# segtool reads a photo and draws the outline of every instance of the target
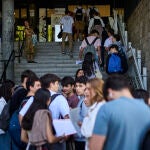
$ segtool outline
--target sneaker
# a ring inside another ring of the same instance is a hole
[[[38,63],[35,61],[30,61],[33,63]]]

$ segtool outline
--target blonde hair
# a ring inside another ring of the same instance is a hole
[[[91,98],[91,102],[92,104],[96,102],[102,102],[100,101],[104,100],[103,93],[103,89],[104,81],[102,79],[96,78],[92,78],[94,79],[90,79],[86,82],[90,84],[92,89],[94,90],[95,94],[95,96]]]

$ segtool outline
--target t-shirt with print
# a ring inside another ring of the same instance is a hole
[[[104,47],[110,47],[113,42],[112,41],[112,36],[111,36],[107,38],[104,43]]]
[[[70,33],[72,33],[72,26],[74,22],[73,18],[71,16],[65,15],[67,16],[62,17],[60,21],[60,24],[64,25],[63,26],[63,32]]]

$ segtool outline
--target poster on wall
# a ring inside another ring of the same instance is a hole
[[[45,33],[47,33],[46,22],[46,8],[40,8],[39,11],[39,42],[46,42],[46,38],[47,34]]]

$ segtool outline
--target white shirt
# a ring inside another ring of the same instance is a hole
[[[65,16],[61,18],[60,23],[61,24],[63,25],[63,32],[70,33],[72,33],[72,26],[74,22],[73,18],[71,16],[65,15]]]
[[[111,47],[109,46],[113,43],[112,40],[112,36],[111,36],[107,38],[104,43],[104,47]]]
[[[97,113],[100,108],[105,102],[106,101],[104,101],[97,103],[98,102],[94,103],[90,108],[89,106],[88,112],[83,121],[81,128],[81,133],[87,138],[91,137],[92,135],[93,130],[95,122],[95,121],[97,114]],[[86,142],[86,148],[84,149],[88,150],[88,139]]]
[[[89,22],[88,30],[88,34],[90,34],[91,30],[92,26],[93,28],[94,23],[94,19],[99,19],[101,23],[102,27],[105,27],[105,25],[101,17],[97,16],[94,16],[94,18],[91,18]]]
[[[0,115],[5,105],[7,104],[4,98],[2,96],[0,99]],[[0,134],[4,134],[5,133],[1,128],[0,130]]]
[[[23,117],[26,113],[30,107],[33,102],[34,98],[32,97],[34,96],[30,97],[26,103],[20,111],[19,114],[20,115]]]
[[[7,104],[4,98],[2,96],[0,99],[0,115],[5,105]]]
[[[51,103],[49,107],[49,111],[50,110],[52,114],[52,118],[55,119],[59,119],[61,115],[63,117],[70,114],[70,111],[68,103],[66,99],[63,95],[60,95],[56,97]],[[50,91],[51,93],[51,95],[58,94],[56,92]]]

